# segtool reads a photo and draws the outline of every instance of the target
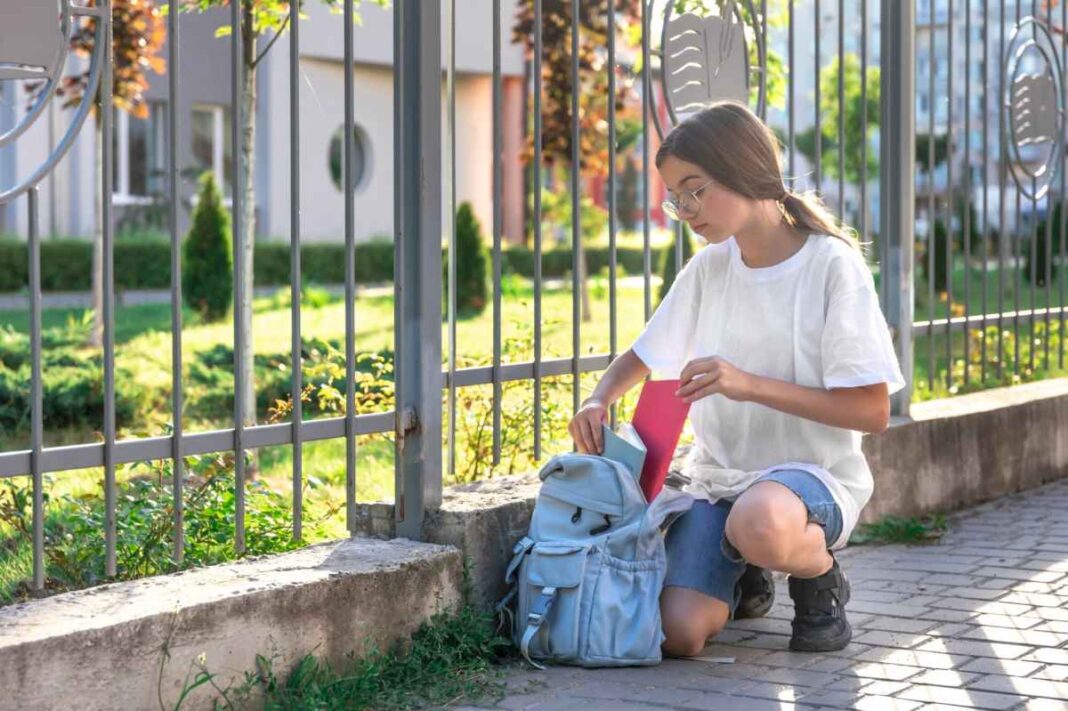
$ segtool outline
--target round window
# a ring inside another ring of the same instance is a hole
[[[330,140],[328,161],[331,178],[336,188],[342,192],[344,179],[342,170],[344,153],[344,125],[336,129]],[[354,173],[354,185],[357,189],[362,186],[368,174],[367,166],[368,162],[366,134],[358,127],[354,125],[352,146]]]

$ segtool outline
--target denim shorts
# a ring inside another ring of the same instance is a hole
[[[737,584],[745,570],[746,562],[739,552],[726,538],[725,527],[728,514],[737,497],[719,499],[713,504],[705,500],[697,500],[692,508],[670,527],[666,536],[667,568],[664,585],[690,588],[723,601],[729,606],[731,620],[740,601],[741,591]],[[762,476],[753,482],[772,480],[779,482],[791,489],[804,503],[808,512],[808,521],[823,526],[828,548],[835,542],[841,533],[843,522],[841,511],[828,488],[819,478],[807,471],[791,469],[773,471]]]

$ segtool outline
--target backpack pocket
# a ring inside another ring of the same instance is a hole
[[[573,660],[578,657],[583,601],[583,589],[591,586],[586,581],[592,557],[589,546],[573,543],[553,542],[535,544],[520,565],[515,630],[515,641],[527,657],[564,661]]]
[[[594,589],[592,590],[587,649],[584,662],[592,666],[650,665],[661,662],[660,646],[664,639],[659,608],[659,598],[663,584],[665,561],[662,556],[639,560],[626,560],[603,553]]]

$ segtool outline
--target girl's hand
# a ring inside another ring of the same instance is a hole
[[[600,401],[592,398],[585,401],[568,425],[568,430],[574,441],[579,453],[590,454],[600,454],[603,449],[602,425],[606,418],[608,408]]]
[[[733,364],[718,356],[690,360],[680,373],[681,386],[675,395],[689,403],[718,392],[735,401],[747,401],[753,398],[757,376],[737,368]]]

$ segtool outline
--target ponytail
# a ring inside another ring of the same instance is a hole
[[[813,190],[800,194],[787,189],[777,201],[785,222],[801,232],[826,234],[842,240],[863,254],[872,242],[860,242],[854,229],[838,222]]]

